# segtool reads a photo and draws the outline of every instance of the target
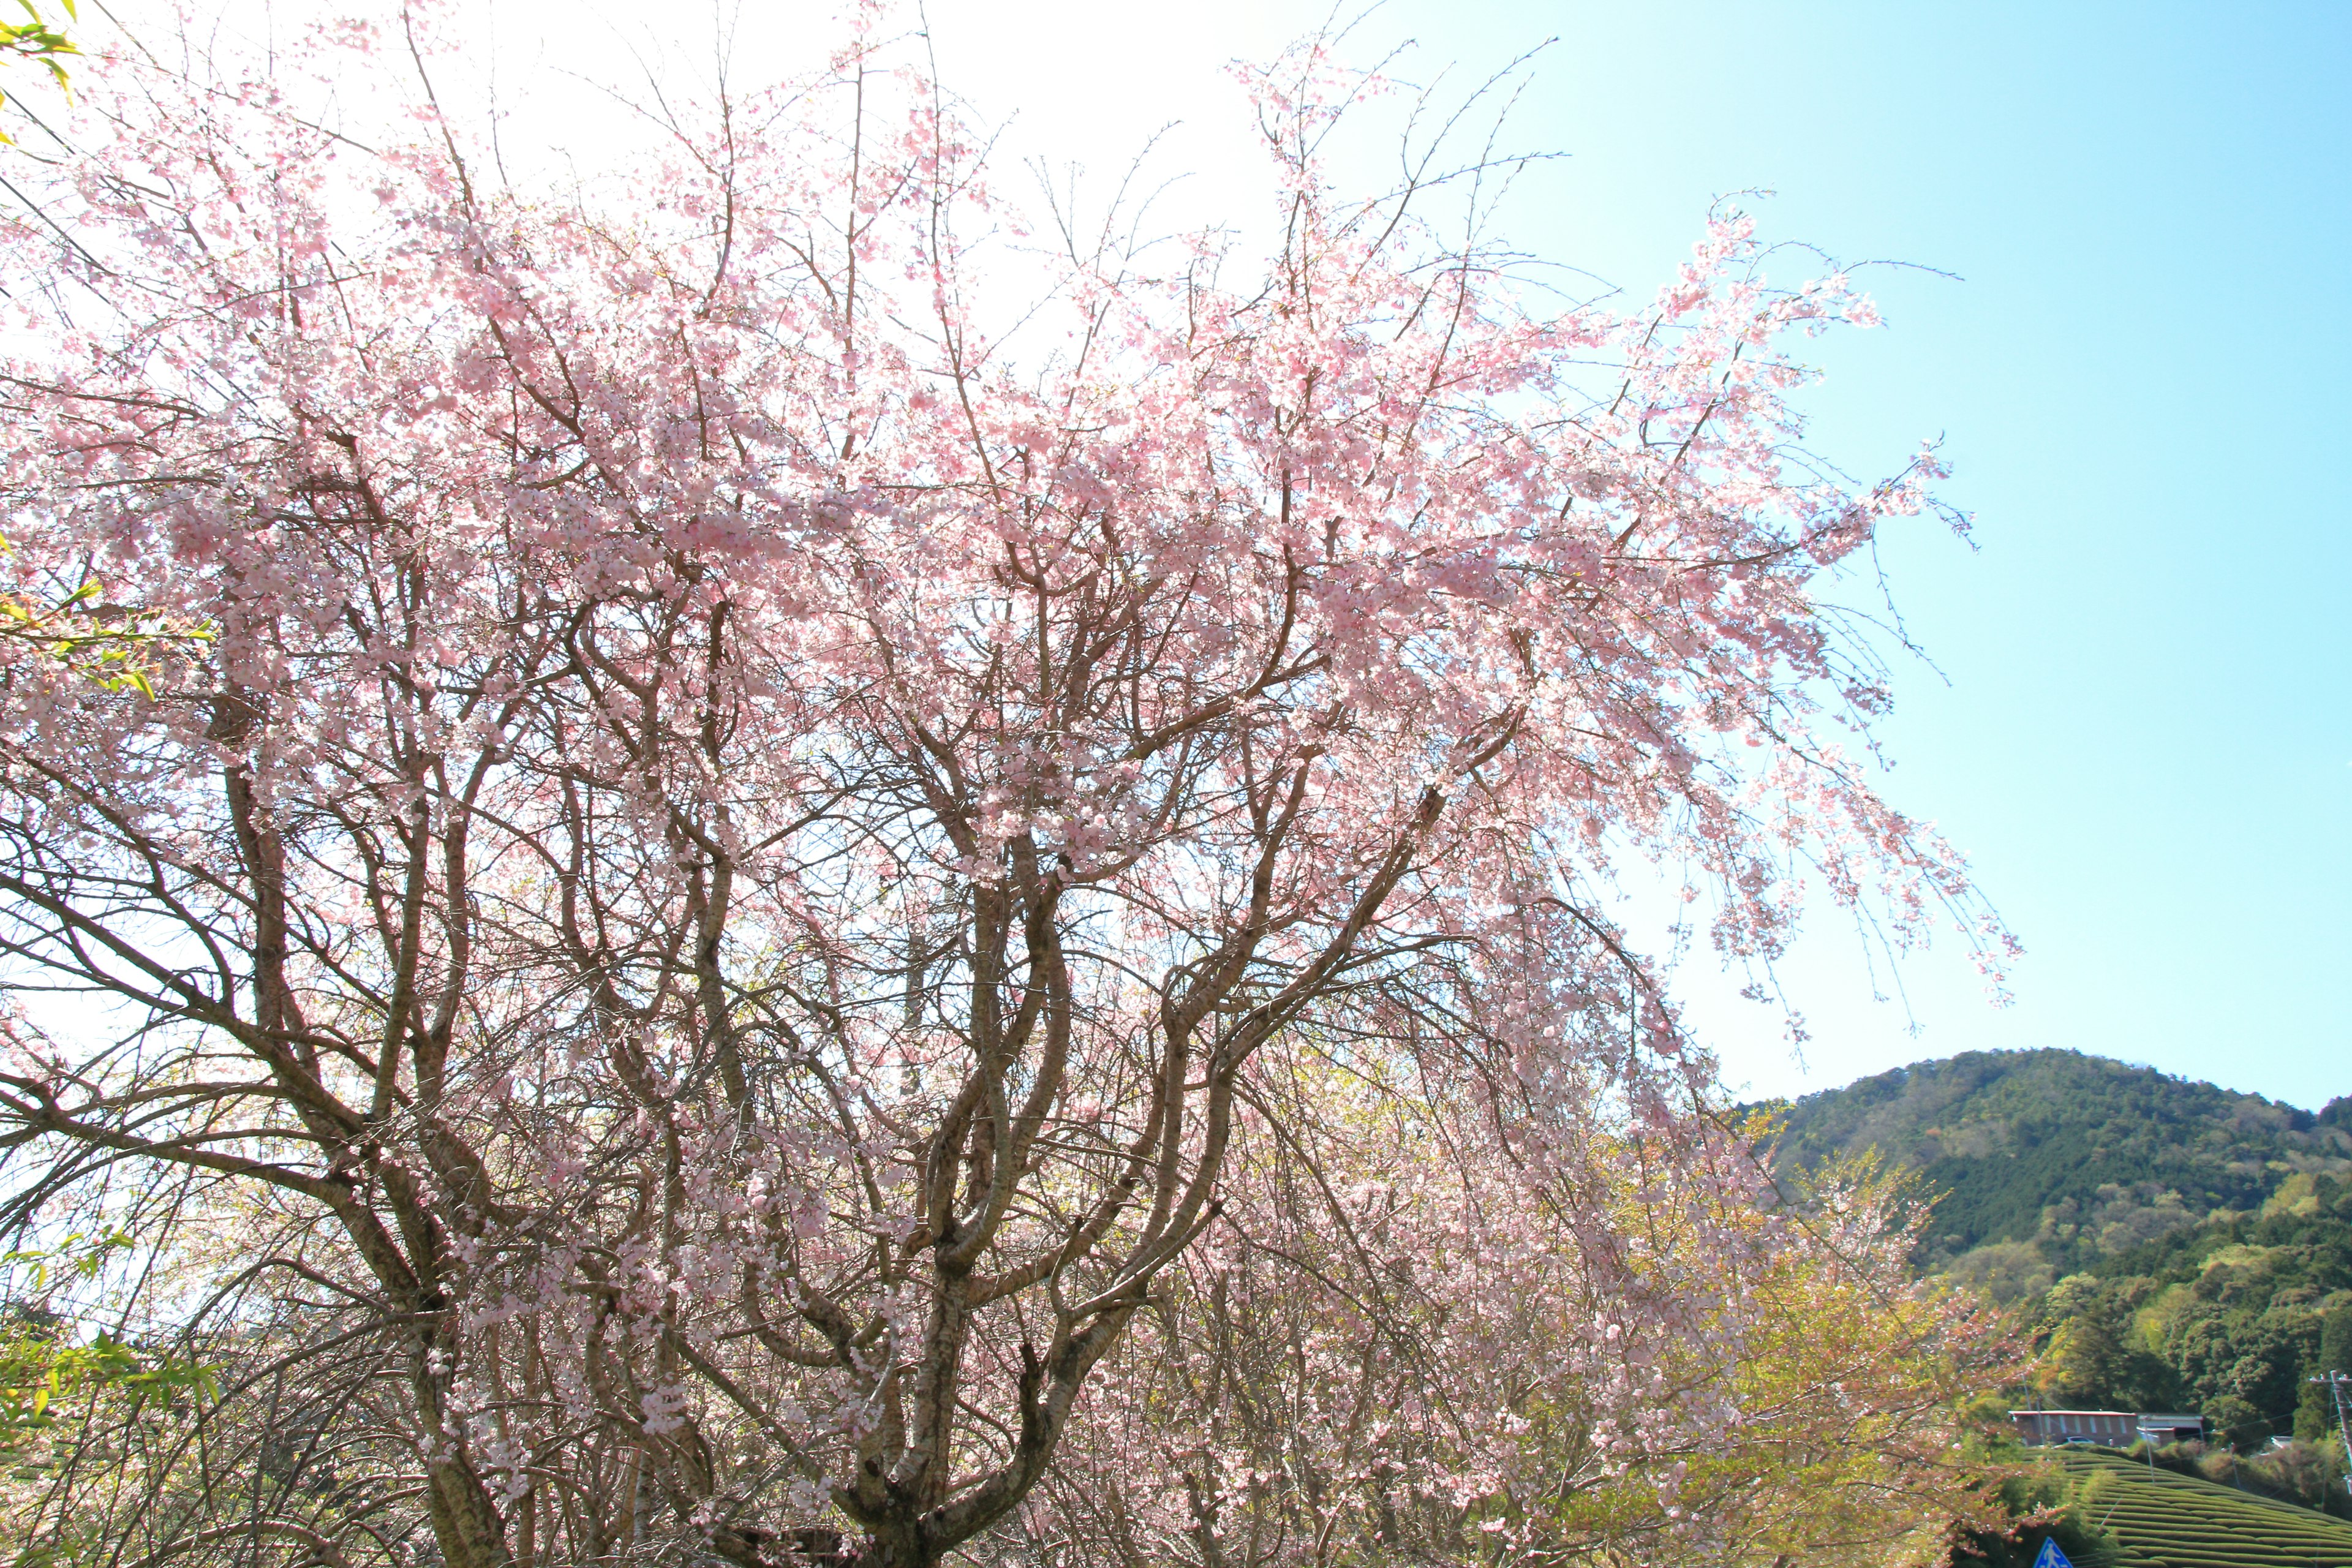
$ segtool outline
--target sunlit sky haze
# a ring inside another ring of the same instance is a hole
[[[1392,73],[1465,88],[1541,44],[1506,141],[1567,153],[1522,178],[1503,214],[1518,246],[1644,295],[1682,258],[1716,198],[1744,191],[1767,238],[1805,241],[1843,260],[1912,263],[1864,273],[1890,325],[1822,342],[1812,443],[1854,473],[1888,472],[1929,437],[1957,469],[1945,496],[1975,514],[1974,548],[1929,525],[1891,537],[1885,555],[1906,627],[1933,660],[1897,666],[1888,795],[1968,849],[1981,886],[2027,946],[2007,1008],[1993,1008],[1957,941],[1873,974],[1852,929],[1823,910],[1781,976],[1813,1037],[1792,1056],[1778,1013],[1738,1001],[1699,954],[1679,972],[1692,1022],[1749,1092],[1798,1094],[1915,1059],[1969,1049],[2071,1046],[2312,1107],[2352,1090],[2352,546],[2345,477],[2352,299],[2352,7],[2336,5],[1512,4],[1505,0],[1394,0],[1355,25],[1345,52],[1368,66],[1410,39]],[[1291,0],[1118,6],[1068,0],[933,0],[926,17],[943,78],[1003,132],[998,185],[1021,199],[1030,158],[1112,178],[1164,127],[1146,171],[1168,177],[1167,222],[1246,222],[1263,185],[1231,59],[1266,57],[1332,13]],[[738,84],[805,68],[839,32],[823,6],[594,8],[523,0],[461,0],[513,115],[509,151],[553,148],[583,166],[625,169],[635,124],[579,79],[700,69],[725,32]],[[1364,183],[1386,179],[1393,145],[1364,146]]]

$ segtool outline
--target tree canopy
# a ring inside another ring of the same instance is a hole
[[[1809,1096],[1787,1107],[1774,1159],[1783,1171],[1871,1150],[1919,1174],[1937,1204],[1924,1258],[1933,1265],[1953,1263],[1966,1275],[1996,1258],[1955,1261],[1971,1249],[2021,1243],[2058,1275],[2086,1268],[2222,1211],[2252,1212],[2295,1173],[2352,1176],[2352,1131],[2335,1118],[2081,1051],[1974,1052],[1909,1066]]]
[[[1800,446],[1798,339],[1872,312],[1843,275],[1776,282],[1748,217],[1719,212],[1679,275],[1646,300],[1560,302],[1433,205],[1492,164],[1414,147],[1400,187],[1360,197],[1333,185],[1322,149],[1367,86],[1315,39],[1253,75],[1279,243],[1262,266],[1213,234],[1139,254],[1069,240],[1017,333],[991,333],[983,264],[1012,219],[952,100],[870,29],[812,79],[678,112],[623,191],[517,188],[433,90],[434,17],[404,11],[390,42],[345,19],[281,41],[269,61],[109,62],[37,223],[16,220],[0,406],[11,602],[58,605],[89,578],[167,627],[134,681],[100,682],[34,640],[0,638],[0,961],[16,996],[0,1088],[1,1223],[30,1232],[90,1216],[142,1237],[131,1290],[160,1337],[228,1365],[194,1412],[119,1411],[107,1485],[60,1458],[31,1517],[172,1558],[263,1538],[324,1561],[581,1562],[689,1551],[750,1565],[824,1548],[898,1568],[970,1550],[1115,1552],[1066,1522],[1076,1500],[1114,1502],[1220,1563],[1222,1518],[1263,1523],[1252,1563],[1379,1557],[1392,1538],[1443,1551],[1780,1550],[1789,1521],[1740,1537],[1717,1509],[1760,1432],[1853,1502],[1838,1551],[1913,1538],[1897,1473],[1933,1493],[1940,1405],[1986,1326],[1901,1272],[1908,1236],[1881,1194],[1772,1214],[1711,1068],[1607,911],[1614,857],[1681,867],[1727,957],[1769,963],[1813,885],[1906,937],[1947,910],[1999,958],[1955,854],[1876,795],[1857,758],[1886,694],[1833,585],[1885,525],[1932,513],[1932,454],[1853,483]],[[1283,1370],[1314,1440],[1277,1456],[1235,1425],[1234,1382],[1191,1359],[1208,1343]],[[1824,1436],[1908,1412],[1921,1465],[1860,1463]],[[302,96],[324,81],[395,127],[363,141]],[[1834,1336],[1791,1326],[1800,1277],[1841,1306]],[[1232,1347],[1235,1301],[1297,1338]],[[1323,1245],[1383,1223],[1427,1245]],[[1073,1492],[1080,1458],[1120,1485]]]

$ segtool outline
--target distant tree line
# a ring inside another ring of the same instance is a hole
[[[2336,1423],[2325,1389],[2312,1379],[2332,1370],[2352,1373],[2352,1182],[2305,1173],[2287,1179],[2259,1212],[2207,1221],[2065,1278],[2023,1306],[2039,1355],[2033,1392],[2051,1405],[2201,1412],[2208,1419],[2212,1447],[2253,1455],[2283,1437],[2313,1447],[2312,1465],[2337,1466]]]
[[[1874,1148],[1891,1162],[1915,1169],[1937,1201],[1919,1261],[2011,1297],[1997,1282],[2033,1264],[2047,1269],[2033,1289],[2223,1212],[2258,1210],[2288,1175],[2306,1172],[2352,1178],[2352,1097],[2313,1111],[2078,1051],[1975,1052],[1896,1069],[1780,1107],[1786,1123],[1776,1158],[1789,1171]],[[2028,1254],[1970,1253],[2025,1245]]]

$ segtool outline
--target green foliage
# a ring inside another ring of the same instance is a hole
[[[2352,1302],[2334,1307],[2325,1314],[2318,1370],[2352,1373]]]
[[[2099,1264],[2096,1271],[2072,1275],[2021,1304],[2036,1355],[2033,1392],[2053,1406],[2201,1410],[2212,1423],[2217,1441],[2242,1454],[2289,1430],[2307,1444],[2327,1439],[2334,1419],[2309,1382],[2352,1348],[2352,1183],[2303,1173],[2283,1183],[2259,1214],[2226,1215]]]
[[[2250,1452],[2267,1441],[2272,1434],[2271,1424],[2252,1403],[2237,1395],[2224,1393],[2207,1400],[2202,1411],[2214,1439],[2239,1452]]]
[[[61,89],[69,91],[69,79],[61,58],[80,53],[77,46],[62,32],[52,26],[29,0],[17,0],[27,19],[24,24],[0,20],[0,58],[35,61],[43,66]],[[58,0],[68,18],[78,19],[74,0]],[[13,140],[0,132],[0,144]]]
[[[1937,1267],[1985,1245],[2031,1245],[2060,1276],[2194,1226],[2216,1210],[2251,1211],[2296,1172],[2352,1176],[2352,1113],[2311,1112],[2071,1050],[1972,1054],[1911,1066],[1790,1103],[1774,1159],[1784,1171],[1874,1146],[1894,1163],[1917,1170],[1938,1197],[1923,1257]]]
[[[2183,1397],[2183,1382],[2176,1369],[2147,1343],[2135,1320],[2132,1297],[2089,1275],[2077,1275],[2060,1282],[2039,1305],[2038,1315],[2043,1330],[2036,1384],[2043,1403],[2055,1408],[2084,1407],[2153,1410],[2175,1407]]]
[[[2012,1474],[1998,1483],[1994,1495],[2011,1521],[2007,1530],[1967,1531],[1955,1543],[1951,1563],[1968,1568],[2032,1568],[2045,1541],[2053,1539],[2077,1568],[2105,1568],[2122,1561],[2119,1545],[2097,1521],[2097,1482],[2072,1475],[2056,1462],[2045,1462]]]
[[[1892,1072],[1786,1106],[1774,1162],[1788,1175],[1865,1148],[1918,1173],[1937,1204],[1919,1262],[2015,1307],[2033,1355],[2030,1386],[2010,1391],[2051,1407],[2194,1411],[2207,1415],[2213,1446],[2189,1445],[2154,1457],[2189,1478],[2352,1514],[2332,1412],[2309,1377],[2332,1367],[2352,1372],[2352,1098],[2337,1100],[2318,1114],[2070,1051],[1968,1055]],[[1979,1561],[2030,1563],[2042,1536],[2058,1530],[2076,1495],[2042,1481],[2000,1498],[2019,1521],[2006,1538],[1973,1541]],[[2116,1563],[2176,1561],[2125,1541]],[[2220,1560],[2186,1537],[2171,1542],[2191,1564]],[[2297,1440],[2273,1450],[2272,1437],[2293,1431]],[[2060,1544],[2080,1563],[2076,1544],[2060,1532]]]
[[[47,1336],[17,1332],[0,1339],[0,1452],[5,1452],[26,1436],[53,1426],[62,1402],[78,1394],[102,1388],[167,1401],[183,1393],[203,1397],[212,1387],[212,1375],[208,1368],[179,1359],[152,1356],[103,1334],[85,1345],[66,1344]]]
[[[2055,1458],[2075,1487],[2076,1506],[2098,1523],[2118,1565],[2158,1564],[2172,1568],[2352,1568],[2352,1525],[2247,1491],[2150,1466],[2143,1459],[2103,1451],[2070,1451]]]
[[[136,1245],[129,1235],[118,1232],[89,1241],[71,1236],[55,1249],[18,1251],[0,1256],[0,1268],[8,1269],[24,1293],[12,1292],[0,1321],[0,1455],[16,1455],[33,1437],[56,1426],[62,1405],[76,1395],[111,1391],[167,1403],[184,1394],[205,1398],[213,1389],[212,1371],[191,1360],[146,1352],[103,1331],[85,1343],[72,1341],[62,1320],[40,1302],[58,1277],[95,1279],[113,1254]]]
[[[2316,1384],[2306,1382],[2300,1393],[2293,1423],[2293,1434],[2295,1441],[2317,1445],[2333,1441],[2336,1432],[2336,1416],[2326,1390]]]
[[[2252,1455],[2241,1455],[2223,1448],[2204,1455],[2194,1468],[2204,1479],[2352,1520],[2352,1495],[2347,1494],[2345,1461],[2341,1449],[2333,1441],[2324,1446],[2291,1440]]]
[[[215,639],[213,629],[147,611],[107,603],[100,581],[89,577],[56,603],[0,591],[0,649],[13,645],[74,670],[109,691],[134,690],[152,700],[156,696],[150,679],[163,655],[191,656]],[[8,552],[7,540],[0,536],[0,556]]]

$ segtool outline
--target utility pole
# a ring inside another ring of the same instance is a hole
[[[2352,1416],[2347,1416],[2347,1389],[2352,1389],[2352,1376],[2341,1371],[2332,1370],[2306,1380],[2327,1386],[2339,1428],[2339,1438],[2344,1447],[2347,1464],[2346,1486],[2348,1494],[2352,1494]]]

